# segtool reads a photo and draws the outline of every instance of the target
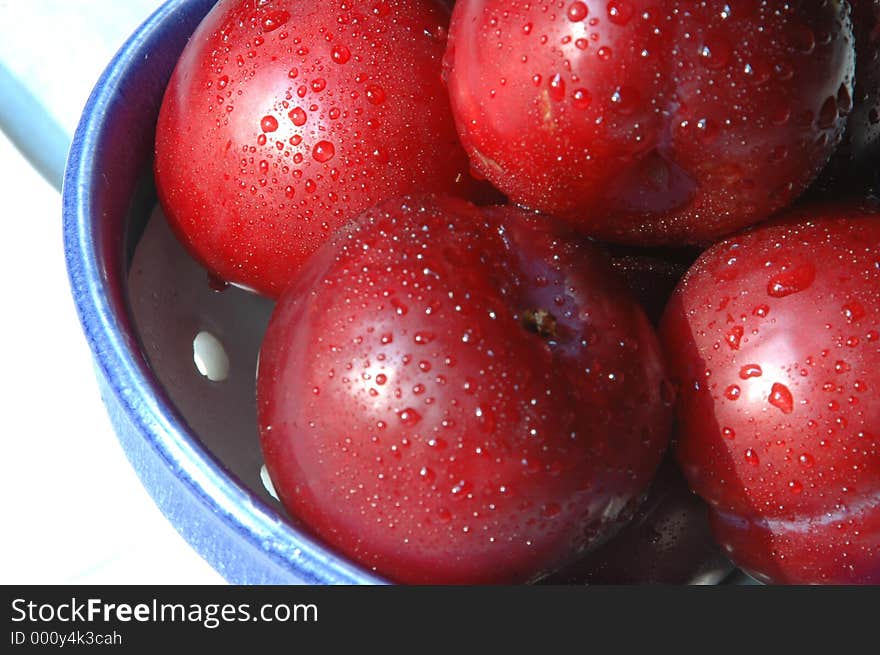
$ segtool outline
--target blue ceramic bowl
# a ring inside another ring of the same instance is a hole
[[[127,296],[133,237],[139,230],[131,226],[137,207],[151,207],[156,201],[150,186],[154,129],[164,89],[179,55],[192,32],[215,0],[170,0],[134,33],[105,70],[85,108],[70,151],[62,189],[65,251],[72,290],[83,328],[93,354],[98,381],[112,421],[127,456],[160,509],[195,550],[231,582],[245,584],[273,583],[377,583],[383,581],[339,556],[290,524],[267,499],[251,489],[208,449],[189,426],[144,355]]]

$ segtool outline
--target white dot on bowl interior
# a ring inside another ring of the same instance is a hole
[[[278,496],[271,479],[268,473],[268,471],[265,465],[262,465],[260,471],[260,477],[265,489],[275,500],[279,500]]]
[[[219,382],[227,379],[230,365],[229,358],[221,342],[212,334],[206,331],[200,331],[193,340],[193,360],[198,371],[205,377],[214,382]]]

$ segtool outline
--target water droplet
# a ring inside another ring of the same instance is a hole
[[[849,324],[856,322],[865,316],[866,312],[862,304],[857,301],[851,301],[842,307],[843,312]]]
[[[416,344],[423,345],[427,344],[431,342],[435,339],[435,335],[433,333],[420,331],[414,334],[414,340]]]
[[[790,62],[783,60],[781,60],[774,63],[773,70],[779,79],[785,81],[792,79],[794,75],[794,68]],[[807,125],[811,121],[806,121]]]
[[[261,118],[260,126],[263,132],[275,132],[278,128],[278,121],[274,116],[268,115]]]
[[[302,126],[306,123],[307,119],[307,114],[301,107],[296,107],[288,113],[288,116],[295,126]]]
[[[228,282],[215,274],[212,273],[208,273],[208,285],[211,290],[217,292],[223,292],[230,286]]]
[[[580,109],[586,109],[592,102],[592,96],[586,89],[580,88],[574,91],[572,98],[574,106]]]
[[[381,386],[382,385],[386,384],[387,380],[387,376],[382,373],[380,373],[376,375],[375,380],[376,384]]]
[[[733,401],[738,400],[741,394],[741,390],[739,386],[734,384],[727,387],[724,393],[725,397]]]
[[[725,338],[725,341],[731,350],[738,350],[740,346],[741,340],[744,334],[744,328],[741,326],[733,326],[727,334]]]
[[[715,141],[719,133],[719,129],[716,123],[711,120],[706,118],[701,118],[696,124],[698,131],[698,138],[705,144],[709,144]]]
[[[331,49],[331,58],[333,62],[340,65],[348,62],[351,56],[350,50],[345,46],[341,44],[335,44]]]
[[[326,88],[326,80],[322,78],[315,78],[310,84],[312,91],[318,93],[322,91]]]
[[[849,90],[845,84],[841,84],[838,90],[837,99],[838,110],[841,116],[845,116],[849,114],[853,107],[853,102]]]
[[[745,451],[744,457],[747,463],[753,466],[757,466],[761,463],[759,457],[755,451],[751,448],[750,448]]]
[[[801,23],[795,22],[791,22],[787,25],[786,32],[786,39],[792,48],[802,54],[809,54],[814,51],[816,44],[816,40],[815,35],[811,28]]]
[[[788,486],[790,491],[795,494],[799,494],[803,491],[803,487],[800,482],[795,480],[796,481],[789,481]]]
[[[314,145],[312,153],[315,160],[321,163],[325,163],[334,157],[335,153],[335,148],[331,142],[327,141],[321,141]]]
[[[706,67],[713,70],[725,67],[730,61],[733,51],[730,42],[723,36],[716,34],[709,34],[698,51],[701,63]]]
[[[633,113],[638,107],[641,100],[641,97],[638,91],[632,87],[626,86],[621,86],[616,89],[611,97],[612,107],[619,113],[626,115]]]
[[[386,94],[383,88],[377,84],[371,84],[366,89],[367,100],[374,105],[380,105],[386,100]]]
[[[822,105],[817,120],[818,126],[823,129],[829,129],[833,127],[839,115],[836,98],[833,96],[829,96]]]
[[[479,407],[475,410],[475,414],[480,420],[480,429],[485,433],[492,434],[495,430],[497,422],[495,413],[492,409]]]
[[[551,99],[558,102],[563,100],[565,96],[565,82],[557,72],[549,81],[549,95]]]
[[[762,369],[760,365],[754,364],[747,364],[741,368],[739,374],[741,379],[746,379],[758,377],[762,376]]]
[[[788,387],[779,383],[773,383],[769,398],[769,403],[779,409],[785,414],[790,414],[793,410],[794,406],[794,402],[792,394]]]
[[[814,458],[810,454],[804,453],[799,456],[798,461],[803,465],[809,468],[813,466],[815,462]]]
[[[396,298],[392,298],[390,302],[391,306],[395,309],[395,313],[400,316],[405,316],[408,312],[408,306],[401,302]]]
[[[724,437],[731,440],[735,439],[736,434],[734,430],[733,429],[728,427],[725,427],[722,429],[722,433]]]
[[[572,22],[578,22],[584,20],[587,16],[589,12],[588,6],[583,2],[577,0],[568,7],[567,14],[568,19]]]
[[[410,408],[406,408],[398,412],[398,417],[404,425],[412,425],[416,424],[420,421],[422,417],[415,409]]]
[[[464,499],[469,495],[473,488],[471,483],[465,480],[460,480],[455,484],[454,484],[450,490],[450,495],[456,500],[460,500]]]
[[[609,20],[614,24],[621,26],[626,25],[631,19],[634,13],[634,10],[627,0],[611,0],[607,6],[607,12]]]
[[[264,15],[261,22],[261,26],[264,32],[271,32],[278,28],[289,20],[290,14],[284,10],[269,11]]]
[[[812,263],[804,263],[782,271],[775,275],[768,281],[767,290],[768,295],[778,298],[785,297],[803,291],[811,286],[815,279],[816,270]]]

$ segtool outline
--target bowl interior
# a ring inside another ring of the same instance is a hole
[[[132,321],[142,352],[161,388],[205,451],[221,463],[234,479],[270,506],[282,511],[265,481],[258,438],[255,397],[255,378],[259,347],[274,304],[269,300],[214,279],[190,257],[171,232],[159,206],[149,203],[137,207],[138,212],[146,210],[146,222],[130,258],[126,283]],[[136,226],[144,219],[133,210],[129,218],[129,226]]]

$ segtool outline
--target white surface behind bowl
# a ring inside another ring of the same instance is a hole
[[[68,285],[62,248],[60,195],[0,131],[0,193],[5,237],[0,240],[0,273],[6,282],[0,331],[0,439],[0,494],[4,533],[0,545],[0,584],[222,584],[223,579],[189,547],[159,512],[137,478],[116,439],[100,399],[87,347],[77,318]],[[0,0],[0,64],[10,71],[45,112],[14,118],[32,121],[34,130],[50,119],[69,140],[93,84],[122,42],[160,4],[162,0]],[[0,117],[9,100],[0,94]]]

